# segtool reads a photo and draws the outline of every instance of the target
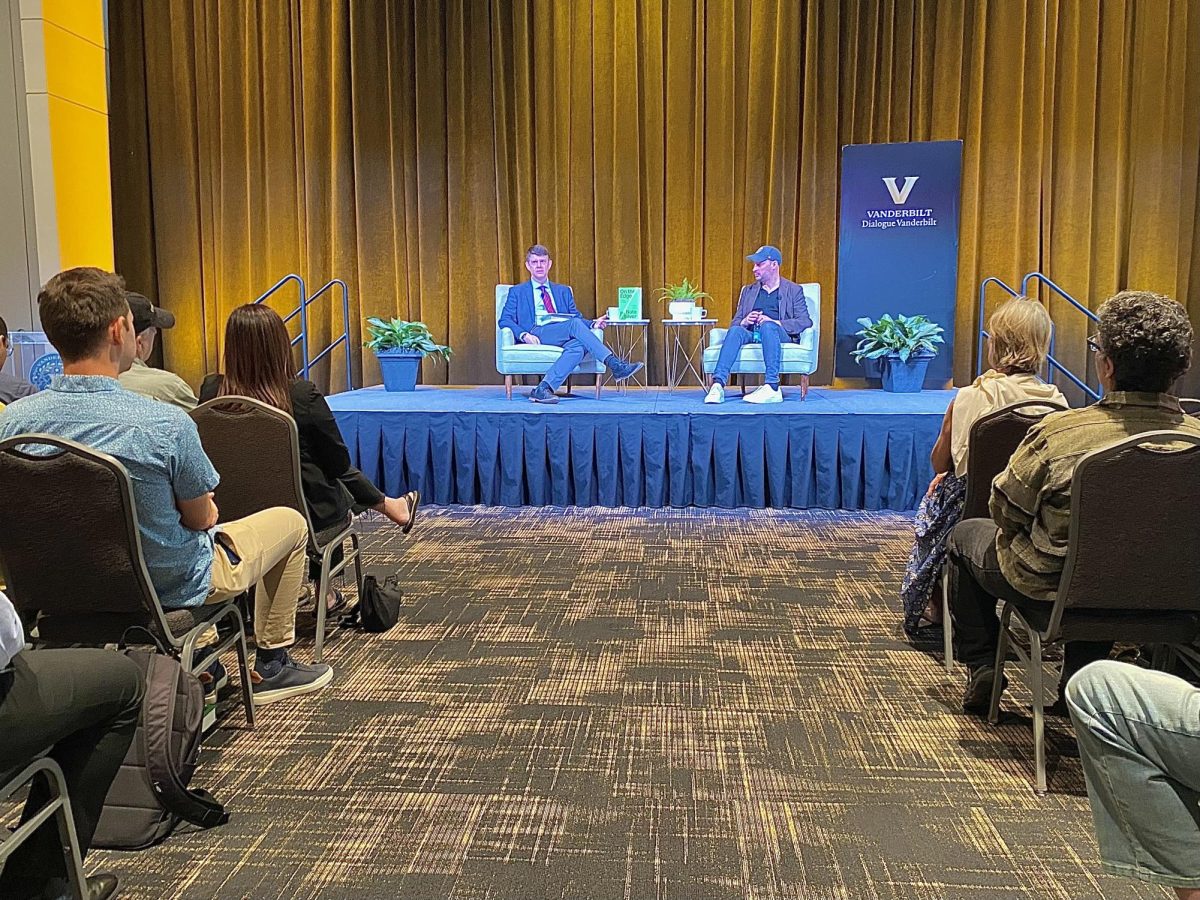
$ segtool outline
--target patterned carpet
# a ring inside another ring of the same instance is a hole
[[[208,743],[197,782],[221,797],[233,814],[228,826],[206,833],[179,832],[158,848],[135,854],[98,854],[92,859],[122,874],[127,898],[815,898],[991,898],[1164,897],[1162,890],[1100,874],[1078,759],[1059,756],[1072,743],[1062,724],[1051,726],[1052,794],[1040,800],[1031,791],[1031,732],[1020,717],[996,729],[956,713],[962,683],[900,637],[897,591],[910,525],[905,515],[671,510],[448,509],[428,512],[410,539],[372,522],[364,526],[368,570],[400,572],[409,592],[400,625],[385,636],[340,632],[327,647],[336,683],[318,696],[263,709],[257,731],[247,733],[236,710]]]

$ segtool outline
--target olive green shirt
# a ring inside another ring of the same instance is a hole
[[[1066,557],[1071,509],[1071,485],[1074,469],[1084,455],[1136,434],[1158,430],[1181,430],[1200,436],[1200,420],[1184,414],[1177,399],[1166,394],[1113,392],[1093,406],[1051,414],[1033,426],[1003,472],[993,482],[989,513],[999,527],[996,543],[999,566],[1007,581],[1020,592],[1035,599],[1054,601]]]
[[[190,387],[184,380],[174,373],[149,366],[140,360],[135,359],[131,368],[119,376],[118,380],[123,388],[161,402],[169,403],[190,412],[198,405],[198,400]]]

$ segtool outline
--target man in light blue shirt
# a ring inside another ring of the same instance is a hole
[[[218,513],[212,493],[219,479],[200,442],[194,421],[182,410],[123,389],[116,377],[129,368],[136,353],[133,319],[120,277],[96,268],[77,268],[54,275],[38,295],[43,330],[63,358],[64,374],[55,377],[47,389],[13,403],[0,414],[0,439],[41,432],[73,440],[119,459],[131,477],[146,565],[161,603],[169,609],[223,601],[259,584],[255,602],[256,672],[253,691],[256,704],[269,703],[323,687],[332,679],[332,670],[325,665],[307,666],[294,661],[287,650],[295,641],[295,612],[304,570],[308,531],[304,517],[293,509],[273,508],[217,527]]]

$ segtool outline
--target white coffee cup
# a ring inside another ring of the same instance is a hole
[[[619,313],[619,307],[609,307],[607,310],[607,318],[611,321],[619,321],[620,316]]]

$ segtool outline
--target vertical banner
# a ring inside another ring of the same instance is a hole
[[[962,152],[962,141],[848,145],[842,149],[835,375],[848,378],[876,377],[877,371],[867,371],[849,355],[857,343],[858,318],[878,319],[884,313],[926,316],[944,328],[945,343],[927,370],[926,386],[940,386],[951,379],[956,298]]]

